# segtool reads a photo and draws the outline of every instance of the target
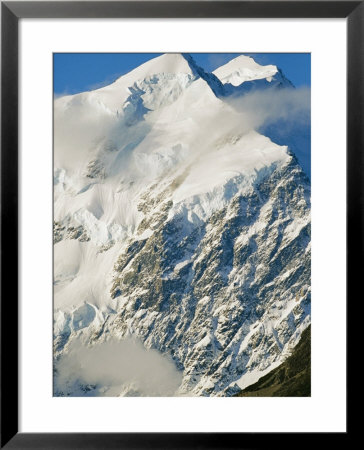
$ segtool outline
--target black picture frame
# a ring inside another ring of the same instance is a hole
[[[58,2],[37,1],[6,1],[1,3],[1,231],[1,448],[18,449],[134,449],[237,448],[267,448],[278,444],[282,447],[306,447],[311,437],[310,433],[296,434],[286,434],[283,440],[279,433],[107,433],[45,433],[35,434],[18,432],[18,326],[8,318],[18,316],[18,268],[20,247],[18,243],[18,70],[18,21],[23,18],[234,18],[346,18],[347,22],[347,305],[350,298],[354,299],[363,273],[363,223],[364,113],[364,1],[167,1],[127,1],[123,2],[91,1]],[[350,429],[349,410],[347,416],[347,432],[335,435],[336,444],[346,445]],[[315,445],[320,445],[320,441],[327,443],[327,434],[315,433]]]

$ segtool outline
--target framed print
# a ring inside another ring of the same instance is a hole
[[[269,442],[290,446],[298,436],[306,446],[311,434],[335,433],[339,439],[347,439],[347,301],[354,292],[362,264],[363,34],[363,2],[134,2],[2,2],[2,20],[1,275],[1,445],[7,448],[204,448],[265,447]]]

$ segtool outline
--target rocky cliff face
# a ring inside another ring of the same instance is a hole
[[[55,307],[54,350],[56,375],[57,365],[77,341],[92,347],[112,339],[137,337],[146,348],[155,349],[172,359],[182,378],[175,395],[231,396],[282,362],[298,342],[302,332],[310,324],[310,183],[293,153],[252,131],[241,131],[234,118],[234,126],[225,125],[209,139],[206,150],[198,152],[193,141],[194,126],[186,124],[189,118],[185,92],[200,80],[195,69],[192,74],[178,76],[178,90],[167,100],[159,98],[161,76],[156,77],[157,92],[149,82],[138,81],[130,92],[137,105],[130,123],[130,107],[125,115],[130,128],[144,120],[152,131],[131,149],[139,162],[146,157],[164,161],[169,155],[162,171],[156,170],[154,176],[134,180],[120,173],[108,179],[107,174],[78,191],[65,182],[56,199],[61,204],[55,224]],[[133,220],[127,223],[106,212],[111,196],[114,202],[117,191],[119,203],[125,198],[124,208],[134,207]],[[78,196],[96,188],[97,183],[102,184],[104,203],[98,198],[98,208],[84,207]],[[162,152],[154,134],[166,118],[174,130],[173,139],[166,132],[170,150]],[[123,383],[116,395],[137,395],[138,389]],[[56,386],[55,395],[75,395],[73,384],[60,388]],[[215,93],[216,109],[223,108],[220,118],[226,117],[225,104]],[[115,138],[112,153],[125,150],[125,145]],[[188,138],[175,137],[182,122]],[[182,118],[170,117],[170,111],[183,110]],[[152,116],[161,108],[168,111],[165,117],[161,112],[156,121]],[[147,87],[152,90],[147,97],[151,101],[142,103]],[[67,257],[73,261],[66,269],[62,260]],[[98,389],[97,384],[87,387],[87,392]],[[149,149],[138,152],[140,142]],[[177,77],[163,76],[169,83]],[[105,229],[104,237],[100,238],[100,229]]]

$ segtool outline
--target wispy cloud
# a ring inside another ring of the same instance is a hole
[[[108,76],[108,77],[101,81],[88,85],[86,89],[84,90],[89,91],[99,89],[111,84],[117,80],[120,77],[126,73],[124,72],[118,72]]]
[[[173,362],[168,356],[164,355],[153,349],[146,349],[141,342],[134,338],[127,338],[123,340],[115,339],[88,347],[78,342],[73,344],[69,350],[56,364],[55,393],[74,396],[88,395],[117,396],[123,393],[145,396],[174,396],[182,380],[182,375],[176,368]]]
[[[257,129],[275,122],[283,120],[287,122],[302,123],[307,123],[310,119],[310,88],[303,87],[301,88],[270,89],[253,91],[240,97],[230,99],[229,103],[234,109],[243,114],[250,127]]]

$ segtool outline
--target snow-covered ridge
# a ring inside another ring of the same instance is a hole
[[[175,80],[178,91],[180,87],[186,87],[189,81],[204,76],[205,72],[195,64],[189,55],[175,54],[165,54],[150,60],[124,75],[123,75],[109,85],[92,91],[69,96],[65,96],[57,99],[55,103],[67,107],[70,101],[74,102],[75,100],[82,101],[92,100],[104,106],[112,113],[120,112],[123,104],[128,101],[128,97],[134,93],[136,89],[142,90],[146,87],[146,92],[141,92],[146,108],[149,101],[149,97],[154,90],[161,94],[160,90],[162,85],[166,93],[174,92],[172,81]],[[177,98],[175,92],[173,97]]]

